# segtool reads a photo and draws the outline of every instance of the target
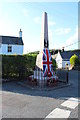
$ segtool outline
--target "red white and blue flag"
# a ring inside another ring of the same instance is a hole
[[[53,76],[53,72],[52,59],[51,55],[48,49],[46,48],[44,48],[43,51],[43,77],[49,76],[47,77],[49,77]]]

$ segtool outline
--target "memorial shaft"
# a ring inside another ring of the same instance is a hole
[[[48,50],[49,46],[48,33],[48,19],[47,14],[45,11],[42,15],[42,27],[41,34],[40,47],[40,52],[37,56],[36,65],[36,67],[42,70],[43,70],[43,51],[46,47]]]
[[[42,27],[41,40],[41,45],[40,52],[42,52],[44,48],[49,48],[48,34],[48,22],[47,13],[45,11],[42,16]]]

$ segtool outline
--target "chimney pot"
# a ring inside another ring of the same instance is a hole
[[[22,38],[22,33],[21,28],[19,32],[19,37]]]

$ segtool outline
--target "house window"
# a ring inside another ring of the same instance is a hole
[[[1,42],[0,44],[0,49],[1,47]]]
[[[8,46],[8,52],[12,52],[12,46]]]

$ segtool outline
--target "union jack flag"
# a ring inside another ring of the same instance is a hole
[[[46,48],[44,48],[43,51],[43,77],[49,76],[47,77],[49,77],[53,76],[53,72],[52,59],[51,55],[48,49]]]

